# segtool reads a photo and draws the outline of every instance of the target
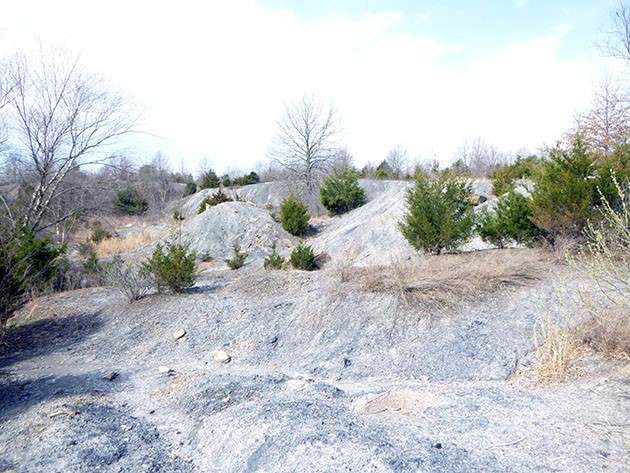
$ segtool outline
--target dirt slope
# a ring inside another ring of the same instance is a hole
[[[337,246],[364,241],[367,251],[381,251],[368,235],[380,224],[375,221],[364,229],[350,225],[351,217],[328,220],[311,240],[333,258],[321,271],[310,273],[292,271],[268,272],[253,265],[241,271],[222,270],[220,265],[202,273],[194,289],[183,295],[153,295],[130,305],[116,292],[106,289],[86,289],[40,299],[18,316],[0,351],[0,471],[29,472],[244,472],[346,471],[377,472],[434,472],[629,471],[630,370],[626,363],[587,354],[576,362],[575,373],[565,384],[537,388],[530,383],[535,358],[533,334],[541,317],[549,315],[561,323],[574,319],[577,308],[563,296],[567,283],[582,283],[569,268],[549,261],[546,255],[528,250],[481,252],[378,266],[368,259],[342,273],[335,263]],[[270,225],[251,246],[263,245],[276,228],[254,205],[237,202],[223,209],[237,212],[248,222]],[[389,220],[397,218],[393,202],[383,208],[374,197],[361,218],[370,219],[382,211]],[[401,197],[401,185],[385,184],[372,195]],[[196,220],[201,229],[219,215],[208,214]],[[230,355],[229,363],[215,362],[215,349]],[[187,333],[178,340],[172,335],[182,328]],[[393,232],[391,249],[398,246]]]

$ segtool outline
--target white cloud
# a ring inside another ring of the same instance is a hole
[[[311,90],[335,103],[344,121],[346,144],[361,162],[382,160],[388,150],[400,142],[413,154],[431,158],[435,152],[445,162],[462,141],[479,136],[510,150],[553,142],[571,123],[572,115],[592,86],[592,71],[586,61],[558,59],[558,48],[562,34],[501,47],[492,55],[466,63],[459,61],[459,46],[396,30],[402,17],[394,11],[353,18],[337,15],[310,23],[289,12],[268,12],[252,0],[224,1],[191,0],[186,2],[111,0],[97,9],[93,1],[31,1],[13,2],[0,21],[0,44],[20,45],[32,40],[34,34],[63,41],[82,52],[82,59],[92,68],[97,68],[137,96],[149,108],[144,128],[160,136],[150,152],[161,149],[177,161],[187,159],[192,170],[197,159],[207,156],[218,169],[239,167],[246,169],[263,158],[284,103]]]

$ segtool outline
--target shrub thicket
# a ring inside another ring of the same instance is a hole
[[[407,212],[399,223],[399,229],[408,242],[417,250],[439,254],[445,251],[452,251],[471,237],[474,225],[474,215],[473,206],[468,198],[471,193],[471,186],[463,181],[449,179],[443,176],[436,180],[429,180],[423,173],[418,173],[415,182],[415,186],[408,191],[406,199],[408,206]]]
[[[186,288],[190,287],[194,284],[196,277],[196,254],[189,250],[189,245],[172,242],[166,244],[166,248],[158,243],[150,258],[142,264],[142,274],[151,277],[158,291],[162,292],[167,289],[176,293],[183,292]]]
[[[384,160],[377,166],[374,172],[374,178],[383,180],[391,178],[392,174],[393,174],[393,170],[388,162]]]
[[[234,200],[229,197],[220,189],[211,196],[203,199],[200,204],[198,211],[199,214],[203,213],[208,207],[212,207],[222,203]]]
[[[218,188],[220,184],[219,178],[213,170],[209,170],[202,175],[199,182],[199,189],[209,189]]]
[[[148,203],[145,197],[136,189],[127,189],[118,192],[115,196],[114,201],[114,208],[116,212],[121,215],[140,215],[146,212],[148,208]]]
[[[41,291],[49,287],[58,275],[59,270],[58,259],[65,251],[65,246],[54,246],[48,238],[38,239],[31,233],[21,231],[16,235],[11,232],[7,232],[0,235],[0,340],[4,334],[8,319],[27,301],[27,297],[35,292]]]
[[[233,185],[242,186],[259,183],[260,182],[260,178],[256,172],[252,171],[250,173],[233,179],[232,182]]]
[[[185,186],[183,192],[183,197],[189,196],[195,194],[197,191],[197,186],[194,181],[190,181],[185,184]]]
[[[237,241],[233,245],[233,257],[225,260],[226,263],[230,269],[235,270],[240,268],[243,266],[248,255],[246,252],[242,252],[240,245]]]
[[[343,168],[331,176],[324,178],[323,185],[320,189],[320,200],[323,205],[332,215],[341,214],[360,206],[365,202],[365,195],[364,190],[358,185],[358,174],[353,170],[347,167]]]
[[[498,199],[494,213],[486,210],[482,211],[479,220],[477,228],[479,234],[483,240],[502,248],[509,242],[520,244],[530,245],[536,237],[540,235],[540,231],[531,220],[532,213],[529,203],[529,199],[514,191],[510,191]]]
[[[292,193],[287,198],[282,201],[280,208],[280,219],[282,226],[285,230],[293,235],[301,235],[305,233],[308,227],[308,223],[310,219],[306,205]]]
[[[301,270],[310,271],[317,269],[316,261],[316,257],[311,246],[303,244],[299,244],[292,252],[290,256],[290,262],[293,268]]]
[[[623,144],[615,148],[612,153],[599,159],[597,170],[599,177],[597,185],[597,193],[594,200],[602,213],[607,205],[616,211],[623,211],[622,198],[618,189],[619,185],[627,184],[630,180],[630,144]]]
[[[514,189],[514,184],[517,179],[530,178],[533,176],[541,160],[536,156],[532,155],[525,158],[518,157],[514,163],[495,169],[490,175],[493,186],[493,191],[496,196],[500,196]]]
[[[104,240],[111,238],[112,236],[111,232],[103,228],[100,223],[95,226],[90,236],[90,239],[93,243],[98,244]]]
[[[600,218],[599,209],[603,197],[612,199],[611,193],[614,188],[611,177],[611,172],[616,172],[614,160],[608,159],[599,159],[598,155],[591,152],[587,144],[578,138],[566,149],[558,147],[551,149],[547,160],[542,163],[534,176],[534,188],[532,194],[532,221],[552,238],[561,235],[580,238],[589,221],[595,221]],[[628,172],[622,168],[621,172]]]

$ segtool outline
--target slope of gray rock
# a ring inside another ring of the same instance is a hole
[[[249,253],[250,261],[254,260],[258,262],[267,254],[271,252],[271,247],[275,242],[278,253],[286,253],[288,249],[296,245],[296,238],[283,230],[280,224],[274,221],[267,210],[246,202],[227,202],[208,209],[185,220],[182,226],[182,239],[190,244],[192,249],[199,254],[206,254],[215,259],[222,259],[234,256],[232,248],[235,243],[239,244],[243,250]]]
[[[388,277],[386,265],[398,258],[418,258],[394,228],[404,209],[405,182],[366,181],[367,204],[344,216],[315,218],[308,242],[332,258],[319,272],[267,271],[259,266],[274,240],[285,255],[298,241],[283,231],[264,206],[276,193],[271,186],[251,186],[250,201],[224,203],[197,215],[193,200],[180,230],[193,249],[219,259],[230,257],[232,244],[238,241],[251,258],[243,271],[204,271],[193,288],[181,295],[152,295],[131,304],[113,290],[96,288],[54,295],[37,300],[17,317],[0,350],[0,472],[346,472],[465,472],[598,471],[623,472],[630,470],[628,448],[630,408],[628,363],[592,354],[575,362],[576,373],[564,384],[537,387],[531,383],[537,355],[535,337],[542,319],[549,317],[563,326],[575,320],[580,306],[565,294],[569,285],[586,284],[571,268],[551,262],[531,250],[522,251],[544,267],[514,271],[507,282],[479,286],[484,291],[469,297],[458,296],[458,279],[444,290],[451,303],[428,305],[406,295],[404,287],[382,290],[360,278],[344,278],[338,264],[342,260],[361,274]],[[491,251],[455,256],[454,264],[493,264],[492,258],[474,259]]]

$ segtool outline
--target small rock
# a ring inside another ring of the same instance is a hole
[[[112,371],[107,373],[101,378],[104,380],[108,381],[112,381],[118,377],[119,375],[120,374],[115,371]]]
[[[179,328],[181,329],[176,330],[172,335],[175,340],[178,340],[182,338],[187,334],[186,330]]]
[[[286,385],[287,389],[292,390],[298,390],[302,388],[306,385],[305,381],[301,379],[291,379],[286,382]]]
[[[434,448],[439,449],[443,448],[442,447],[442,444],[438,442],[439,443],[434,444]]]
[[[174,370],[168,367],[162,365],[158,367],[158,372],[161,373],[166,374],[170,374],[174,373]]]
[[[213,352],[213,357],[216,362],[221,363],[228,364],[231,360],[231,356],[223,350],[217,349]]]
[[[468,196],[467,199],[470,202],[475,206],[477,206],[487,201],[487,197],[485,196],[473,193]]]
[[[352,363],[352,361],[348,358],[344,358],[343,361],[344,367],[347,367],[351,365]]]
[[[278,342],[278,338],[277,336],[273,336],[269,339],[269,343],[272,344],[276,344]]]

